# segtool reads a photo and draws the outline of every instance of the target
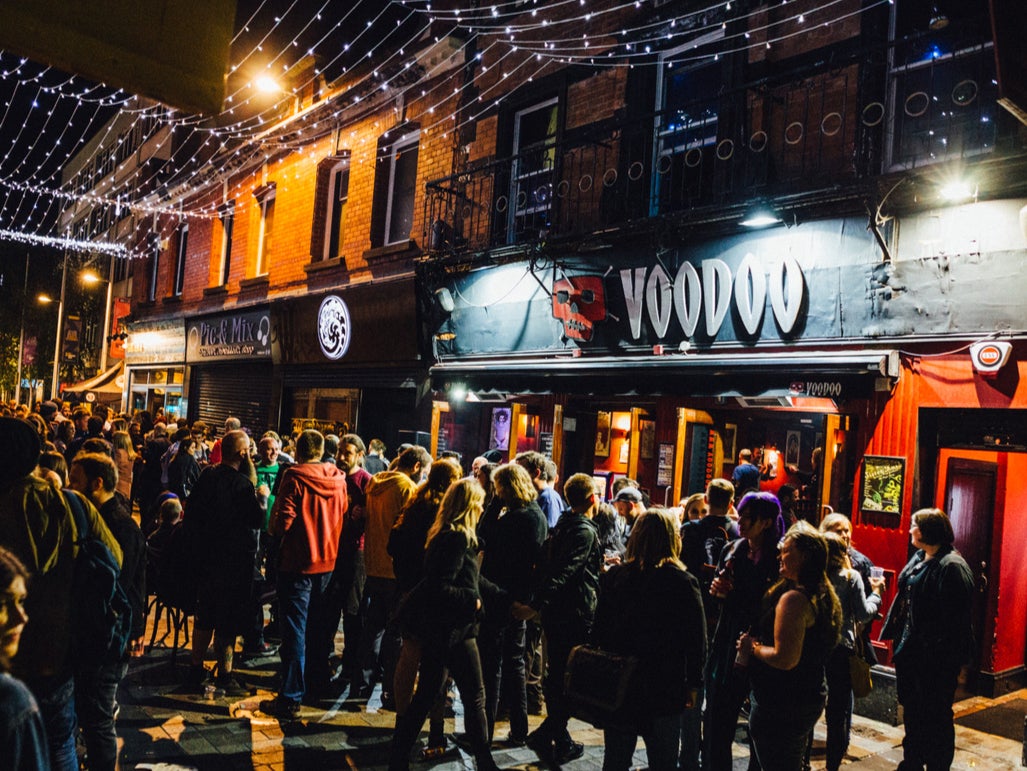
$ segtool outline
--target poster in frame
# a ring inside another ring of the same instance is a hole
[[[649,420],[639,420],[640,442],[640,456],[642,459],[649,460],[653,458],[655,454],[655,440],[656,426],[655,421]]]
[[[611,432],[612,414],[608,411],[599,411],[597,414],[597,424],[594,456],[599,457],[609,457],[611,446]]]
[[[860,489],[861,499],[860,509],[864,512],[876,512],[895,515],[900,515],[905,483],[905,467],[906,461],[905,457],[873,456],[864,456],[862,485]]]
[[[801,431],[787,431],[785,449],[785,464],[791,466],[798,466],[799,462],[801,446]]]
[[[736,459],[736,447],[737,425],[732,423],[725,423],[721,433],[725,463],[735,464]]]
[[[492,409],[489,449],[501,450],[506,452],[509,448],[511,421],[511,415],[512,411],[510,407],[496,407]]]

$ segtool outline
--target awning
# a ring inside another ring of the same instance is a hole
[[[446,391],[462,386],[476,395],[530,393],[559,393],[613,395],[669,394],[714,397],[766,397],[799,396],[839,399],[868,396],[876,390],[889,390],[899,376],[899,353],[895,350],[782,353],[753,353],[726,355],[680,354],[616,357],[562,357],[556,358],[467,360],[442,362],[431,369],[432,385],[437,390]]]
[[[116,395],[120,397],[123,392],[123,380],[124,362],[121,361],[106,371],[92,378],[64,387],[63,393],[67,395],[84,394],[88,392],[112,396]]]

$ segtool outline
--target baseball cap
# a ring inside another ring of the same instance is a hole
[[[629,486],[621,489],[616,495],[613,500],[615,501],[622,501],[632,503],[641,503],[643,500],[641,493],[638,489]]]

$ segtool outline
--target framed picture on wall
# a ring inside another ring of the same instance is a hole
[[[597,414],[597,423],[594,455],[597,457],[609,457],[611,444],[611,428],[612,414],[608,411],[599,411]]]
[[[905,480],[905,457],[865,456],[861,491],[861,510],[865,512],[880,512],[899,515],[901,509]]]
[[[510,432],[511,424],[511,408],[507,407],[495,407],[492,411],[489,448],[505,451],[509,449]]]
[[[726,463],[734,464],[736,459],[736,447],[737,425],[732,423],[725,423],[724,427],[720,433],[722,437],[724,457]]]
[[[643,459],[652,459],[655,454],[655,421],[647,420],[639,420],[640,438],[640,457]]]
[[[790,465],[797,466],[799,462],[801,441],[801,432],[797,431],[788,431],[786,436],[785,455],[785,464]]]

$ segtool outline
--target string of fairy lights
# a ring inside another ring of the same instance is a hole
[[[353,163],[375,163],[373,152],[355,152],[416,114],[422,135],[450,136],[489,114],[509,93],[560,68],[688,67],[757,48],[766,50],[818,27],[834,24],[895,0],[877,0],[855,9],[843,0],[815,4],[777,0],[746,11],[726,0],[690,10],[658,0],[516,0],[492,3],[358,0],[343,10],[328,0],[262,0],[241,19],[235,35],[224,110],[217,116],[187,114],[102,84],[95,84],[0,50],[0,86],[7,96],[0,104],[0,134],[6,142],[0,159],[0,239],[47,245],[68,250],[111,253],[128,260],[146,256],[107,237],[115,221],[127,214],[152,219],[165,236],[182,220],[216,218],[226,195],[242,208],[256,204],[244,193],[257,185],[255,169],[291,156],[293,174],[305,174],[296,156],[315,166],[325,155],[325,138],[337,133],[354,141]],[[434,66],[419,59],[426,46],[456,39]],[[472,56],[475,78],[465,79],[438,76]],[[271,76],[289,85],[271,98],[257,88],[260,76]],[[380,124],[380,135],[357,129],[366,121]],[[138,162],[145,143],[148,162]],[[309,102],[320,91],[321,102]]]

